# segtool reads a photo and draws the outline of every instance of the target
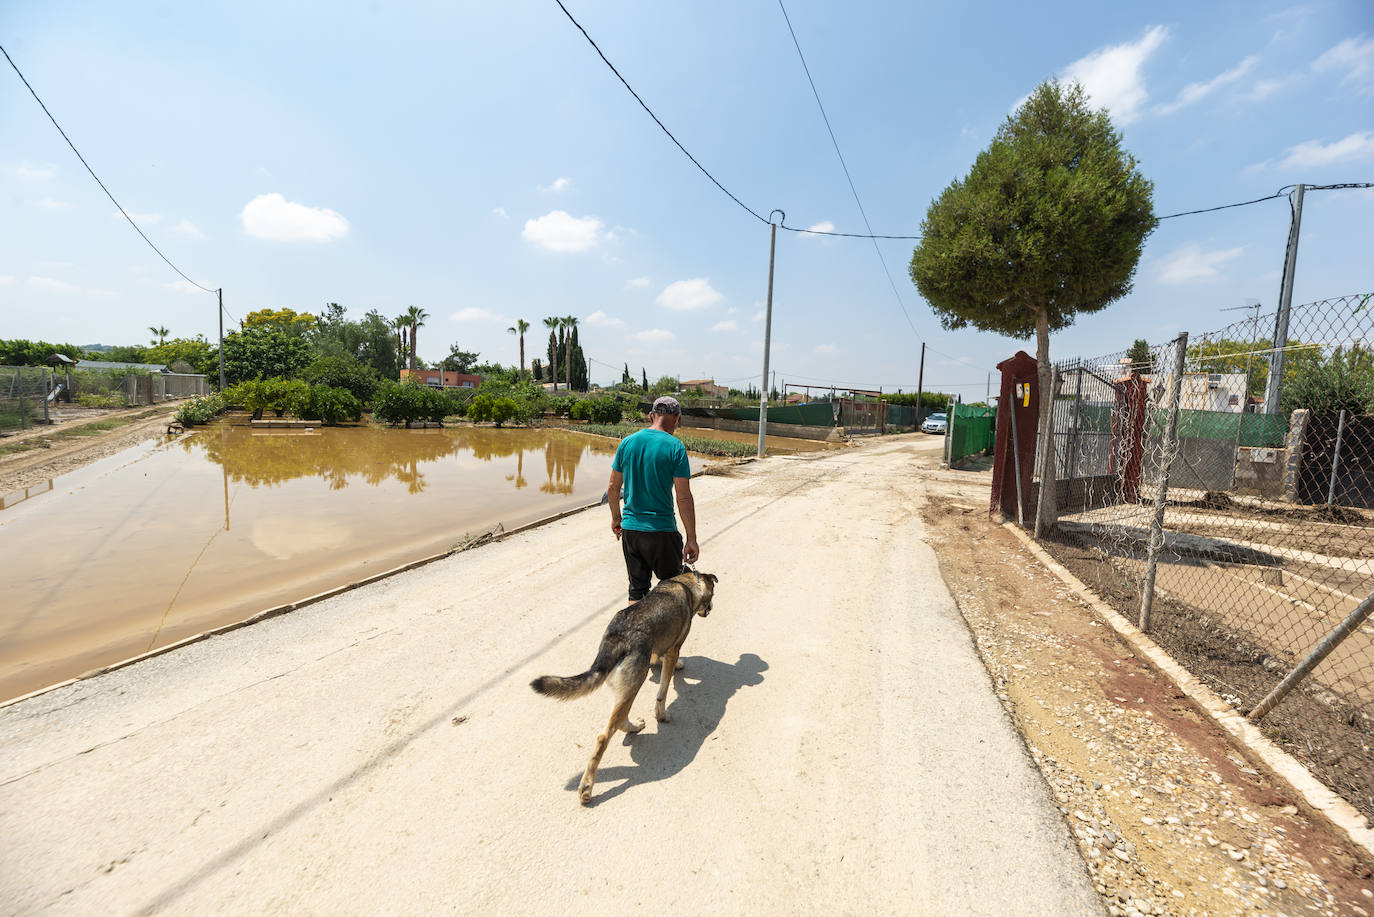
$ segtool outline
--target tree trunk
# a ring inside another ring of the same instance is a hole
[[[525,356],[524,347],[523,332],[520,333],[520,377],[523,382],[525,378]]]
[[[1036,329],[1037,341],[1037,370],[1040,398],[1039,427],[1039,440],[1045,450],[1043,463],[1039,467],[1041,471],[1041,498],[1039,502],[1037,519],[1045,532],[1051,531],[1058,522],[1057,505],[1057,474],[1056,459],[1051,431],[1053,420],[1052,383],[1053,371],[1049,357],[1048,311],[1040,310],[1037,315]]]
[[[416,354],[416,343],[417,325],[412,323],[410,331],[410,341],[409,368],[412,374],[415,372]]]

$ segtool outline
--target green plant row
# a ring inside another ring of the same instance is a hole
[[[757,447],[753,444],[713,439],[691,435],[683,435],[680,431],[675,434],[689,451],[707,455],[727,457],[748,457],[757,454]],[[576,427],[576,431],[619,439],[647,428],[641,425],[630,423],[606,424],[590,423]]]

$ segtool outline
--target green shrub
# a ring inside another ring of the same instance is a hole
[[[571,396],[556,396],[548,400],[549,409],[559,416],[566,417],[572,416],[576,419],[586,419],[585,417],[579,418],[572,414],[574,407],[582,402],[582,400]]]
[[[449,413],[458,416],[467,416],[469,405],[476,396],[477,390],[473,388],[452,388],[444,390],[443,394],[449,401]]]
[[[1307,408],[1315,414],[1338,413],[1343,409],[1353,414],[1374,413],[1374,360],[1367,351],[1355,350],[1347,352],[1339,348],[1328,358],[1312,360],[1309,365],[1303,365],[1291,381],[1286,382],[1282,394],[1282,408],[1286,414],[1297,408]]]
[[[312,385],[323,385],[338,389],[345,389],[364,405],[370,404],[383,379],[374,368],[350,356],[318,356],[304,369],[303,378]]]
[[[591,412],[592,402],[585,400],[577,400],[570,406],[569,416],[575,420],[588,421],[592,419]]]
[[[386,382],[378,390],[373,399],[373,415],[378,419],[391,424],[404,423],[408,428],[416,421],[441,422],[450,411],[450,401],[436,390],[418,383],[408,381],[404,383]]]
[[[205,424],[211,422],[227,408],[224,400],[218,393],[202,397],[193,397],[180,407],[174,415],[174,419],[185,427],[189,428],[199,424]]]
[[[621,403],[614,398],[607,397],[597,399],[590,402],[589,419],[597,424],[618,424],[622,418],[623,412]],[[581,402],[581,404],[588,404],[588,402]]]
[[[504,422],[516,416],[518,409],[518,405],[514,399],[508,397],[494,398],[491,409],[491,418],[494,422],[496,427],[501,427]]]
[[[345,420],[357,421],[361,419],[363,408],[362,402],[351,392],[345,389],[318,384],[309,387],[298,415],[304,419],[317,419],[327,426],[334,426]]]

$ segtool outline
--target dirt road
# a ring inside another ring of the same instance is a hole
[[[672,721],[611,742],[590,808],[577,806],[575,790],[592,741],[609,708],[606,691],[561,706],[528,690],[531,677],[585,670],[606,620],[624,602],[624,569],[603,512],[581,514],[296,611],[0,710],[0,911],[8,913],[426,913],[622,913],[633,907],[691,913],[1086,914],[1103,909],[1059,811],[995,693],[926,544],[916,496],[918,463],[928,464],[939,441],[905,437],[817,457],[780,457],[694,482],[703,543],[701,569],[721,576],[713,614],[695,625],[669,701]],[[647,684],[630,716],[650,715],[653,691]]]

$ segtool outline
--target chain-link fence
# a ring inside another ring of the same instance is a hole
[[[1310,764],[1334,788],[1374,818],[1374,628],[1368,622],[1374,596],[1374,302],[1365,294],[1295,306],[1287,316],[1259,314],[1216,332],[1090,359],[1069,360],[1055,366],[1051,450],[1038,445],[1034,476],[1057,506],[1058,530],[1044,537],[1050,550],[1220,694]]]
[[[50,371],[40,367],[22,367],[0,366],[0,433],[21,430],[39,424],[46,424],[49,420],[49,407],[47,396],[49,391]]]

